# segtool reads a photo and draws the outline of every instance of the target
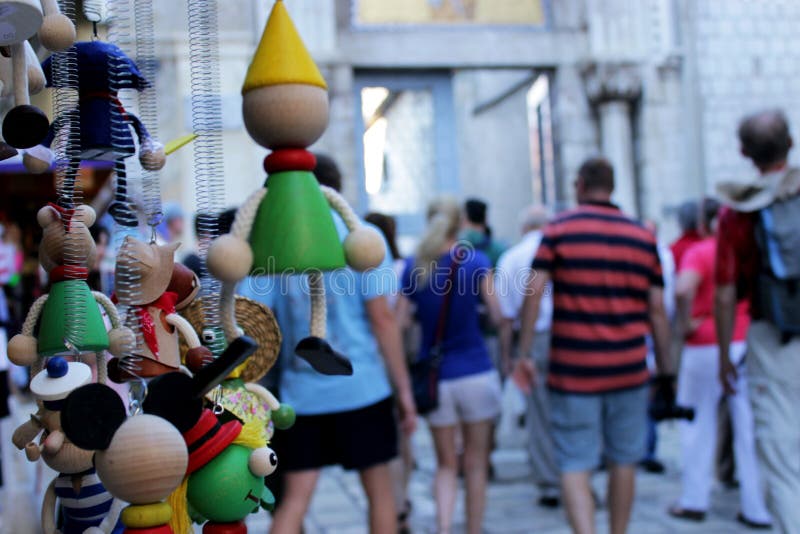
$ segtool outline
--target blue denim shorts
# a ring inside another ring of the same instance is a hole
[[[645,456],[647,428],[647,409],[649,398],[649,387],[643,386],[638,388],[597,394],[572,394],[550,390],[549,395],[551,427],[557,464],[562,472],[577,472],[590,471],[598,467],[602,458],[614,465],[630,465],[638,462]]]

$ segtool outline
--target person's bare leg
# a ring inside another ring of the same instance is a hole
[[[485,505],[489,455],[491,440],[492,420],[487,420],[479,422],[464,424],[462,428],[464,439],[464,467],[466,488],[467,534],[480,534],[482,530],[482,523]]]
[[[627,465],[612,465],[609,470],[608,489],[610,532],[612,534],[625,534],[630,518],[633,503],[635,488],[635,466]]]
[[[438,531],[443,534],[450,533],[457,494],[457,457],[455,441],[456,426],[449,426],[445,427],[431,427],[437,458],[437,468],[434,485],[434,493],[436,502]]]
[[[307,470],[305,471],[289,472],[285,474],[285,488],[284,493],[275,511],[270,529],[270,534],[298,534],[302,529],[305,516],[320,474],[320,470]]]
[[[591,490],[590,472],[565,472],[561,476],[562,497],[564,501],[569,522],[574,534],[595,534],[594,501]]]
[[[359,473],[362,485],[366,494],[368,501],[370,533],[379,534],[395,532],[397,528],[397,512],[394,503],[394,494],[392,485],[391,474],[388,462],[365,469]]]

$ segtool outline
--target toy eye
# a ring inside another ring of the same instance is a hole
[[[264,447],[254,450],[251,454],[248,461],[248,466],[252,474],[256,476],[263,477],[270,475],[276,470],[278,463],[277,456],[273,450],[268,447]]]
[[[203,330],[202,335],[203,340],[204,344],[208,344],[212,343],[216,341],[216,332],[213,330],[208,329],[210,330]]]

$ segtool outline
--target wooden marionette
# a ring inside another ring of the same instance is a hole
[[[217,238],[209,248],[208,270],[224,283],[222,295],[223,325],[227,337],[235,336],[234,315],[234,292],[236,283],[248,275],[271,275],[285,273],[308,273],[311,292],[311,335],[300,341],[295,350],[319,372],[326,374],[352,374],[352,366],[348,359],[334,351],[325,340],[326,319],[325,300],[322,272],[349,266],[359,271],[379,266],[385,254],[382,238],[377,232],[361,223],[343,197],[333,189],[319,185],[312,173],[316,165],[315,157],[305,149],[322,135],[328,123],[328,96],[326,83],[299,36],[281,0],[277,0],[274,6],[246,77],[243,88],[243,116],[247,131],[258,144],[273,151],[263,162],[269,177],[265,186],[252,194],[238,212],[231,233]],[[331,208],[343,218],[349,232],[342,245],[331,212]]]
[[[166,418],[182,432],[189,454],[186,478],[169,500],[175,513],[171,526],[177,532],[191,532],[191,522],[204,523],[203,534],[216,534],[247,533],[244,518],[262,508],[274,508],[274,497],[264,485],[264,478],[277,468],[277,456],[267,445],[267,438],[263,422],[256,419],[239,419],[232,413],[207,407],[204,399],[210,391],[207,376],[221,376],[221,371],[226,368],[225,376],[229,376],[242,360],[232,363],[229,354],[253,353],[257,346],[252,339],[242,336],[232,341],[221,356],[197,372],[192,378],[182,373],[169,373],[152,379],[143,405],[144,411]]]
[[[138,117],[124,108],[118,94],[123,89],[145,90],[151,84],[141,74],[136,64],[117,45],[97,40],[75,43],[79,99],[80,136],[78,158],[70,164],[74,172],[81,160],[95,160],[114,161],[117,178],[117,189],[114,204],[109,208],[117,223],[127,226],[136,225],[137,221],[128,198],[125,159],[136,154],[138,144],[138,156],[143,168],[147,170],[159,170],[164,166],[166,159],[163,145],[150,136],[146,127]],[[63,118],[56,117],[50,130],[36,153],[31,152],[22,157],[29,172],[43,172],[50,168],[52,156],[49,149],[57,136],[67,134],[66,128],[60,128]],[[60,80],[55,77],[52,58],[48,58],[42,65],[49,87],[62,87],[75,81]]]
[[[133,351],[135,369],[127,368],[117,359],[109,361],[109,376],[117,382],[149,378],[180,369],[181,363],[179,347],[179,336],[183,338],[189,347],[187,359],[201,363],[197,367],[213,359],[211,351],[201,345],[200,340],[189,322],[181,316],[177,312],[190,304],[200,289],[199,281],[194,273],[183,265],[174,263],[173,253],[180,243],[161,245],[154,243],[147,244],[131,236],[126,237],[118,253],[116,282],[118,286],[116,294],[119,304],[130,307],[128,320],[137,321],[144,342]],[[138,288],[135,292],[119,287],[127,279],[136,280]]]
[[[61,426],[60,413],[65,398],[75,389],[91,382],[92,372],[88,365],[78,362],[68,362],[59,356],[48,359],[46,368],[34,376],[31,382],[31,390],[41,406],[39,412],[14,432],[13,441],[18,448],[25,450],[27,458],[31,461],[42,459],[45,464],[59,473],[46,489],[41,512],[42,531],[46,534],[82,534],[94,527],[94,532],[117,533],[122,532],[122,525],[118,522],[122,503],[111,496],[102,485],[95,471],[92,461],[93,451],[79,448],[66,437]],[[60,516],[64,521],[57,530],[56,523]],[[41,432],[41,439],[38,444],[34,440]]]
[[[37,219],[44,232],[39,247],[39,258],[42,268],[48,273],[50,281],[49,293],[36,300],[29,311],[20,334],[13,337],[8,344],[9,359],[19,366],[31,366],[33,376],[43,367],[45,358],[58,355],[82,357],[92,353],[96,355],[98,373],[103,373],[106,367],[104,350],[119,356],[134,340],[132,332],[121,325],[115,306],[104,294],[91,290],[87,284],[88,266],[93,263],[97,249],[88,229],[95,221],[95,213],[89,206],[81,205],[71,210],[48,204],[38,212]],[[99,307],[105,311],[113,328],[108,332]],[[99,375],[101,382],[106,377]]]
[[[11,146],[18,149],[27,149],[37,146],[48,133],[49,121],[43,112],[30,104],[29,98],[30,90],[38,85],[38,81],[34,80],[34,87],[28,85],[31,78],[30,72],[36,57],[25,50],[29,47],[27,40],[38,34],[40,43],[50,51],[64,51],[74,43],[76,34],[75,27],[68,17],[60,13],[56,0],[0,0],[0,26],[3,30],[0,34],[0,45],[11,58],[15,106],[5,116],[2,127],[4,140]]]

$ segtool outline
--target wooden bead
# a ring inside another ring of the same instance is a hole
[[[207,522],[203,527],[202,534],[247,534],[247,529],[246,525],[242,520],[237,522],[229,523],[221,523]]]
[[[371,227],[365,226],[361,226],[347,235],[343,244],[348,265],[358,271],[362,271],[380,266],[385,256],[385,247],[383,239],[379,233]]]
[[[38,357],[38,344],[36,338],[27,335],[17,334],[9,341],[7,350],[9,360],[13,363],[20,366],[29,366],[33,364]]]
[[[280,148],[304,148],[310,146],[320,137],[327,127],[329,108],[327,91],[320,87],[301,84],[283,84],[252,89],[243,95],[243,116],[246,128],[251,137],[260,145],[274,150]]]
[[[300,170],[313,171],[316,167],[316,158],[314,154],[304,149],[280,149],[268,155],[264,161],[264,169],[268,174],[293,170]]]
[[[122,522],[126,527],[141,528],[160,526],[168,523],[172,516],[172,509],[169,504],[162,502],[140,505],[131,505],[122,510],[121,515]]]
[[[111,494],[131,504],[147,504],[163,500],[183,481],[188,461],[188,455],[183,437],[176,428],[162,418],[151,415],[138,415],[128,419],[116,432],[108,449],[96,452],[95,461],[98,474]]]
[[[224,282],[236,282],[244,278],[249,274],[253,261],[253,254],[249,244],[245,241],[230,234],[226,234],[219,237],[212,242],[208,250],[207,265],[209,272],[218,279]]]
[[[49,50],[54,52],[66,50],[74,44],[76,37],[76,31],[75,27],[68,17],[59,13],[46,16],[38,33],[42,45]]]

